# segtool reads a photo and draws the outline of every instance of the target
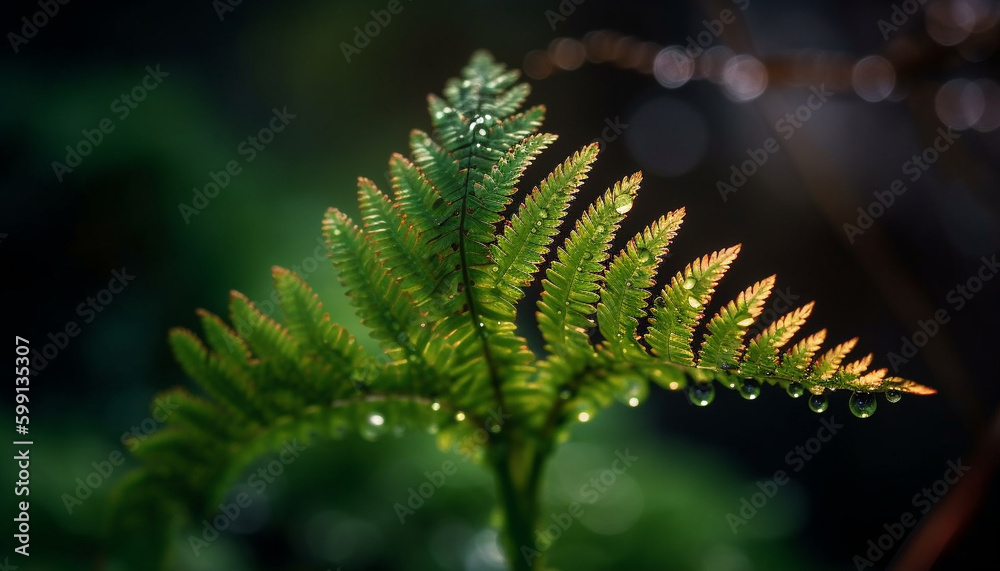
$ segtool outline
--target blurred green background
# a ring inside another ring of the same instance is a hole
[[[360,174],[383,185],[389,153],[405,150],[410,128],[428,128],[424,98],[457,72],[474,49],[486,48],[514,68],[555,39],[607,28],[661,45],[685,45],[729,2],[582,2],[563,21],[547,17],[561,2],[410,2],[348,63],[343,48],[386,2],[243,2],[218,15],[219,1],[168,3],[68,3],[27,41],[6,51],[0,71],[3,187],[0,202],[6,329],[40,346],[75,320],[81,331],[32,380],[31,559],[9,558],[22,569],[104,569],[104,501],[116,481],[136,464],[130,456],[70,515],[62,499],[114,452],[128,448],[122,436],[150,416],[148,403],[158,391],[187,382],[167,351],[166,330],[178,325],[196,329],[197,306],[223,315],[229,289],[266,301],[270,266],[300,267],[333,316],[373,348],[348,305],[325,258],[314,265],[322,212],[331,205],[355,215],[354,184]],[[939,46],[921,61],[934,21],[916,15],[887,48],[876,21],[891,14],[891,3],[754,1],[741,14],[749,32],[711,40],[760,57],[825,50],[835,62],[883,52],[898,66],[893,98],[872,103],[843,88],[737,193],[722,201],[715,184],[772,132],[773,121],[805,100],[809,86],[782,84],[778,73],[760,100],[738,103],[710,80],[668,90],[649,74],[596,64],[534,80],[531,101],[549,106],[546,129],[562,137],[526,176],[526,187],[617,119],[631,126],[607,143],[573,214],[615,180],[641,167],[648,177],[623,237],[668,209],[687,206],[687,221],[666,264],[672,273],[695,257],[742,241],[745,250],[716,298],[727,299],[750,282],[774,273],[799,304],[818,299],[813,321],[838,342],[859,333],[880,366],[936,307],[1000,248],[996,167],[1000,150],[997,130],[973,128],[856,243],[848,242],[841,227],[900,175],[900,164],[932,142],[936,125],[949,118],[934,96],[946,81],[996,77],[995,50],[970,55]],[[944,475],[948,460],[967,459],[1000,395],[995,364],[999,282],[987,285],[900,374],[941,389],[939,396],[884,403],[869,421],[850,418],[845,395],[837,395],[828,414],[846,426],[736,535],[725,518],[779,469],[790,470],[785,456],[819,430],[819,417],[774,389],[752,404],[725,390],[708,409],[696,409],[681,395],[656,391],[638,411],[617,407],[577,430],[550,467],[545,513],[565,511],[591,476],[609,467],[619,449],[641,458],[552,548],[551,563],[559,569],[668,569],[718,571],[844,568],[905,511],[913,511],[912,496]],[[373,444],[357,439],[311,447],[215,542],[195,558],[186,541],[197,525],[178,530],[175,569],[316,570],[437,569],[473,571],[502,568],[491,527],[492,484],[484,471],[468,463],[402,526],[392,507],[455,454],[438,451],[430,435],[414,434]],[[1000,528],[1000,499],[995,485],[979,499],[981,507],[939,565],[958,569],[988,552]],[[186,221],[179,208],[234,159],[243,169],[201,212]],[[52,166],[106,118],[115,126],[73,171],[57,177]],[[249,161],[239,146],[285,108],[296,117]],[[114,104],[158,65],[166,77],[123,119]],[[93,315],[80,308],[124,268],[135,280]],[[17,34],[38,3],[17,1],[4,6],[3,30]],[[981,123],[997,112],[996,92],[982,88]],[[1000,15],[996,2],[970,2],[990,18]],[[875,567],[884,568],[898,542]],[[994,25],[975,33],[997,36]]]

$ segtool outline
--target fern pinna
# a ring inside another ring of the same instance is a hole
[[[534,548],[538,488],[546,459],[572,422],[585,422],[616,400],[637,407],[651,382],[671,390],[685,389],[694,405],[709,405],[719,385],[755,399],[763,385],[779,385],[795,398],[810,392],[809,407],[821,413],[834,389],[851,390],[850,410],[862,418],[875,411],[877,391],[894,403],[902,393],[931,394],[934,390],[871,368],[872,356],[843,364],[856,339],[821,353],[824,330],[792,343],[813,308],[810,303],[774,321],[750,340],[744,339],[774,287],[774,276],[760,280],[720,307],[694,343],[717,284],[738,255],[740,246],[720,250],[686,264],[662,289],[654,284],[657,269],[683,220],[683,208],[658,218],[613,255],[609,252],[624,217],[631,210],[642,179],[639,173],[622,179],[595,200],[554,250],[568,208],[598,155],[597,145],[585,146],[557,167],[505,217],[524,171],[556,137],[539,131],[545,108],[521,109],[530,89],[485,53],[476,53],[459,78],[447,82],[443,97],[429,96],[433,132],[412,131],[409,158],[396,153],[388,162],[393,181],[390,195],[365,178],[359,179],[360,225],[333,208],[322,222],[331,258],[359,316],[385,351],[377,360],[325,312],[309,287],[290,271],[275,267],[273,274],[286,322],[282,325],[263,314],[242,294],[231,294],[230,321],[253,326],[241,336],[216,315],[200,311],[204,341],[182,328],[171,332],[170,342],[178,361],[205,393],[198,397],[178,388],[172,393],[179,406],[166,427],[136,450],[144,465],[119,486],[111,522],[119,549],[124,560],[148,569],[150,552],[164,557],[176,516],[208,514],[251,462],[291,438],[338,437],[354,430],[368,437],[409,428],[434,431],[445,448],[482,426],[490,430],[476,457],[495,471],[508,563],[514,569],[541,569],[545,557]],[[536,315],[545,355],[534,354],[516,326],[517,306],[547,260]]]

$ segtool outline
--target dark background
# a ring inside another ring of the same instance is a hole
[[[474,49],[485,48],[515,68],[555,39],[607,28],[636,38],[620,59],[534,79],[531,101],[549,106],[545,129],[561,136],[525,179],[528,186],[616,119],[630,126],[607,144],[572,213],[621,176],[643,168],[647,179],[623,237],[669,209],[685,206],[689,212],[666,266],[671,274],[697,256],[740,242],[744,251],[717,294],[718,303],[773,272],[800,303],[818,300],[810,331],[827,326],[831,343],[859,335],[878,366],[941,307],[952,319],[898,374],[939,389],[939,395],[886,403],[867,421],[849,416],[846,395],[834,395],[829,413],[845,427],[735,536],[724,517],[785,464],[785,455],[817,433],[819,417],[773,388],[752,404],[725,390],[708,409],[693,408],[682,395],[657,390],[637,412],[617,407],[579,429],[551,468],[551,509],[563,510],[589,470],[609,467],[614,451],[628,448],[642,460],[551,552],[559,568],[844,569],[906,511],[915,512],[911,497],[944,476],[949,460],[963,459],[988,483],[974,515],[935,568],[981,568],[975,562],[994,557],[1000,502],[989,462],[974,463],[973,453],[1000,400],[996,362],[999,281],[991,281],[958,312],[945,298],[1000,249],[998,179],[997,89],[940,112],[934,102],[940,87],[950,80],[996,80],[997,2],[931,2],[885,41],[876,22],[891,17],[890,2],[789,2],[754,0],[712,43],[761,58],[772,73],[765,93],[749,103],[727,98],[724,87],[703,78],[669,90],[628,57],[693,38],[731,2],[584,2],[553,29],[545,13],[560,2],[411,2],[348,64],[340,47],[387,2],[242,2],[220,20],[211,1],[127,4],[73,1],[65,6],[16,53],[5,44],[0,69],[1,239],[6,332],[29,338],[36,349],[73,320],[81,330],[32,380],[32,558],[11,557],[21,569],[101,569],[103,504],[113,483],[136,464],[131,458],[70,515],[60,498],[122,445],[120,435],[146,418],[154,393],[187,382],[164,343],[168,327],[196,327],[196,306],[223,314],[229,288],[266,300],[271,265],[299,266],[313,255],[324,209],[332,204],[354,214],[354,183],[359,174],[382,184],[390,152],[405,151],[409,129],[429,127],[424,98],[457,73]],[[353,439],[304,456],[256,504],[252,515],[195,559],[187,548],[188,527],[178,531],[176,569],[496,569],[498,564],[488,527],[491,485],[482,470],[465,466],[434,502],[400,527],[391,508],[447,458],[426,435],[412,435],[377,446]],[[770,135],[777,119],[806,101],[809,85],[836,84],[855,61],[880,53],[896,66],[896,86],[888,101],[867,102],[844,84],[740,190],[723,201],[715,185]],[[902,164],[933,143],[936,129],[958,112],[982,117],[862,235],[851,245],[842,228],[902,174]],[[177,209],[230,160],[244,160],[237,147],[284,106],[297,117],[188,225]],[[51,165],[107,116],[116,128],[60,183]],[[364,336],[326,263],[307,277],[334,317]],[[109,106],[157,64],[170,75],[123,120]],[[123,268],[136,278],[90,322],[76,309]],[[957,46],[944,46],[930,33],[952,14],[977,14],[977,32]],[[38,7],[33,1],[6,4],[1,29],[14,33]],[[790,84],[780,62],[801,57],[800,85]],[[900,549],[898,541],[875,566],[882,569]]]

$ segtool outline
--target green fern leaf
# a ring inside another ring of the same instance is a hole
[[[826,330],[821,330],[795,344],[782,359],[780,364],[775,373],[779,377],[799,380],[809,373],[808,368],[814,356],[819,350],[826,338]]]
[[[671,241],[677,233],[684,216],[684,210],[680,209],[661,218],[632,239],[627,246],[612,262],[605,273],[605,286],[601,291],[601,300],[597,308],[597,317],[600,330],[611,350],[620,356],[627,347],[642,349],[636,339],[639,320],[646,315],[646,302],[649,295],[648,289],[654,286],[655,272]]]
[[[699,358],[699,366],[705,368],[715,368],[721,370],[733,370],[738,368],[738,361],[742,357],[744,332],[753,324],[755,319],[762,311],[765,302],[773,288],[776,277],[772,276],[750,287],[739,295],[737,299],[724,306],[719,312],[707,325],[708,333],[701,347]]]
[[[409,158],[397,153],[390,158],[391,198],[367,178],[358,179],[361,227],[336,208],[328,211],[322,224],[333,264],[359,318],[382,349],[377,359],[331,318],[308,285],[287,269],[272,268],[284,324],[264,314],[239,292],[230,295],[230,325],[211,313],[198,311],[206,343],[190,331],[175,328],[168,338],[177,360],[204,395],[175,390],[164,395],[178,404],[164,429],[145,440],[135,453],[143,468],[124,479],[114,494],[108,527],[118,539],[117,556],[132,568],[161,568],[177,521],[208,515],[253,462],[284,447],[356,433],[373,440],[384,433],[414,429],[436,431],[444,448],[479,431],[471,455],[487,464],[497,478],[509,564],[520,571],[538,567],[525,563],[519,547],[534,544],[534,526],[539,523],[537,496],[546,460],[574,422],[587,422],[616,399],[636,407],[647,395],[651,381],[672,391],[687,386],[696,405],[710,403],[716,381],[756,398],[762,383],[781,385],[797,395],[833,390],[934,394],[933,389],[874,368],[872,355],[843,365],[858,341],[854,339],[821,353],[825,331],[794,341],[813,310],[812,303],[783,316],[746,341],[774,285],[773,276],[750,286],[703,323],[717,285],[736,259],[740,245],[698,258],[679,272],[655,296],[657,271],[684,217],[680,208],[654,221],[609,259],[622,220],[633,208],[642,175],[625,178],[596,198],[553,254],[552,244],[564,227],[567,209],[596,160],[598,145],[587,145],[557,166],[506,216],[527,168],[556,138],[538,133],[545,110],[540,105],[520,112],[530,88],[485,52],[477,52],[459,78],[448,81],[441,96],[428,97],[431,131],[411,131]],[[536,317],[545,352],[532,352],[516,310],[547,260]],[[695,357],[695,332],[702,325],[706,332]]]
[[[670,362],[688,366],[695,366],[692,346],[695,327],[704,315],[703,309],[710,300],[717,284],[738,255],[741,246],[736,246],[704,257],[689,264],[682,273],[676,275],[654,303],[650,328],[645,338],[655,354]]]
[[[790,342],[806,322],[814,307],[814,303],[810,303],[781,317],[771,324],[748,344],[746,356],[742,367],[744,373],[754,376],[772,375],[778,366],[779,357],[778,351]]]
[[[266,416],[252,396],[252,389],[247,377],[234,363],[210,354],[194,333],[183,329],[173,329],[170,334],[170,341],[175,357],[187,375],[194,379],[215,399],[226,406],[229,413],[251,420],[261,420]]]
[[[539,328],[547,344],[545,348],[554,354],[567,358],[584,358],[592,350],[587,331],[594,325],[590,317],[596,310],[595,304],[600,298],[597,292],[608,249],[620,222],[631,208],[641,180],[641,175],[637,174],[617,183],[593,204],[582,216],[547,271],[538,305],[538,318]]]
[[[484,289],[491,290],[487,299],[496,302],[495,313],[499,318],[514,321],[516,303],[523,298],[524,290],[532,281],[535,273],[549,251],[550,246],[565,216],[567,207],[589,171],[598,151],[598,146],[594,144],[586,147],[572,156],[559,166],[531,193],[526,197],[499,238],[492,246],[491,254],[494,264],[490,268]]]

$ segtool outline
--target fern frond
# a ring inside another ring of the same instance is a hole
[[[826,338],[827,330],[822,330],[807,337],[792,347],[782,359],[775,373],[778,377],[797,379],[809,373],[808,368],[814,356],[819,350]]]
[[[436,190],[432,187],[427,178],[409,159],[397,153],[390,158],[389,167],[393,189],[394,202],[399,208],[405,219],[420,236],[425,248],[429,249],[427,234],[437,227],[446,216],[445,203]],[[422,254],[429,259],[435,258],[429,251],[425,250]]]
[[[416,302],[387,272],[381,260],[370,254],[368,238],[345,214],[331,208],[324,220],[324,232],[333,262],[361,321],[372,329],[371,336],[383,342],[384,347],[390,348],[398,347],[405,351],[414,349],[407,342],[408,331],[416,323],[423,322],[424,315],[418,311]]]
[[[600,331],[612,352],[624,356],[625,348],[632,347],[644,353],[636,338],[639,321],[646,313],[646,302],[649,295],[648,288],[653,287],[656,270],[681,224],[685,210],[679,209],[661,218],[633,238],[622,252],[615,257],[605,272],[605,282],[597,309],[597,319]]]
[[[498,316],[513,321],[517,302],[523,297],[525,288],[532,282],[535,273],[547,254],[553,239],[558,232],[570,202],[588,173],[598,151],[598,145],[592,144],[577,152],[559,166],[526,197],[490,250],[494,265],[490,267],[490,279],[486,279],[487,299],[495,303],[495,311]]]
[[[538,319],[539,329],[547,344],[546,350],[566,358],[585,358],[592,350],[587,331],[594,325],[590,317],[596,310],[595,304],[600,298],[597,292],[607,251],[622,219],[631,208],[642,177],[638,173],[617,183],[595,202],[582,216],[550,266],[542,283],[543,289],[538,305]]]
[[[827,380],[836,372],[846,355],[850,353],[857,344],[859,338],[854,338],[837,346],[827,352],[815,362],[812,375],[820,380]]]
[[[654,302],[650,327],[645,339],[655,354],[662,357],[667,361],[681,365],[695,366],[692,346],[695,327],[702,318],[705,305],[709,302],[717,284],[738,255],[740,249],[738,245],[727,249],[715,252],[689,264],[682,273],[677,274]]]
[[[378,342],[383,355],[372,356],[324,310],[315,293],[296,274],[278,267],[271,270],[284,321],[270,318],[239,292],[229,298],[230,325],[207,311],[198,311],[205,342],[186,329],[173,329],[168,339],[181,368],[201,388],[202,396],[175,389],[165,395],[178,405],[163,430],[147,439],[136,452],[143,468],[125,479],[115,493],[110,525],[129,568],[159,567],[176,520],[208,513],[256,459],[284,448],[357,433],[368,439],[412,428],[437,430],[442,446],[478,430],[474,456],[489,463],[498,479],[508,531],[509,561],[521,561],[519,545],[533,544],[534,500],[546,458],[573,422],[585,422],[616,400],[637,407],[654,383],[674,391],[686,386],[694,404],[711,403],[717,381],[755,399],[764,384],[783,386],[793,397],[810,391],[825,404],[828,390],[851,390],[850,410],[865,418],[874,411],[872,392],[932,394],[935,390],[872,367],[873,355],[843,365],[857,338],[822,353],[826,330],[795,340],[813,311],[812,302],[785,315],[746,340],[775,284],[773,276],[750,286],[704,321],[717,286],[740,252],[739,244],[693,260],[654,295],[657,271],[686,214],[682,207],[655,220],[610,257],[609,250],[640,189],[641,174],[624,178],[593,200],[553,255],[552,245],[599,152],[596,143],[584,147],[553,169],[505,219],[526,170],[556,138],[539,131],[545,107],[521,109],[530,88],[485,52],[476,52],[459,78],[448,81],[442,95],[427,98],[432,128],[410,132],[410,157],[395,153],[390,160],[391,198],[366,177],[358,180],[360,227],[338,209],[329,209],[322,224],[333,265],[361,322]],[[545,352],[532,352],[516,310],[547,260],[535,319]],[[698,328],[706,332],[695,349]]]
[[[766,300],[773,288],[775,278],[772,276],[752,286],[740,293],[737,299],[730,302],[707,324],[708,333],[701,347],[698,366],[723,370],[737,369],[737,363],[742,354],[742,341],[745,332],[760,313]]]
[[[746,355],[742,367],[744,373],[755,376],[772,375],[778,364],[780,349],[787,345],[806,322],[814,307],[814,303],[810,302],[806,305],[780,317],[754,338],[748,345]]]
[[[209,353],[205,347],[195,334],[187,330],[178,328],[171,331],[169,338],[175,357],[187,375],[198,382],[203,389],[224,406],[227,413],[252,422],[261,421],[267,419],[263,409],[254,397],[254,393],[248,378],[233,362]]]
[[[413,227],[396,210],[400,207],[395,207],[387,197],[368,179],[360,178],[359,183],[359,203],[362,216],[364,233],[370,238],[369,247],[376,252],[383,266],[393,268],[398,288],[408,292],[418,305],[433,295],[439,286],[444,273],[437,257],[426,255],[427,245],[418,231]]]
[[[274,278],[274,286],[278,294],[290,338],[298,340],[300,364],[304,367],[304,375],[320,391],[323,398],[345,398],[348,394],[346,381],[351,381],[352,371],[362,371],[373,365],[373,361],[343,326],[333,323],[328,313],[323,311],[317,295],[299,276],[284,268],[274,267],[272,271]]]

